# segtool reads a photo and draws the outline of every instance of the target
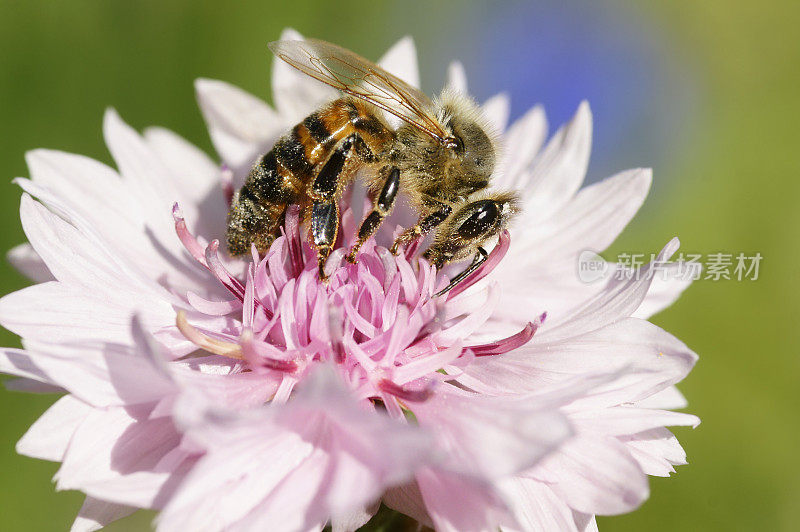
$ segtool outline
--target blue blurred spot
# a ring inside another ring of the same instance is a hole
[[[512,99],[512,120],[537,103],[544,103],[551,131],[571,118],[581,100],[589,100],[594,116],[594,138],[589,178],[593,181],[622,169],[637,166],[658,166],[680,142],[682,124],[691,106],[693,90],[687,70],[671,62],[653,22],[640,19],[620,6],[612,6],[606,3],[544,1],[524,4],[516,3],[492,5],[491,11],[473,10],[469,28],[463,28],[451,38],[461,42],[462,58],[467,70],[471,91],[480,101],[499,91],[508,92]]]

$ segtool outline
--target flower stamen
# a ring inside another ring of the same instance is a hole
[[[203,349],[212,353],[234,359],[243,360],[244,356],[240,345],[232,342],[227,342],[209,337],[187,322],[185,311],[180,310],[176,316],[176,326],[186,339]]]

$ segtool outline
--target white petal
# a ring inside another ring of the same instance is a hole
[[[571,316],[565,317],[552,327],[545,327],[539,336],[547,336],[548,339],[565,338],[575,334],[593,330],[627,317],[631,316],[640,305],[648,291],[653,277],[653,272],[660,264],[664,264],[677,250],[679,246],[678,238],[673,238],[662,250],[654,261],[639,269],[638,273],[633,275],[628,279],[617,280],[612,278],[610,282],[604,287],[603,291],[573,312]]]
[[[584,179],[589,159],[592,131],[592,119],[588,104],[584,102],[579,107],[573,119],[557,132],[534,162],[527,185],[522,189],[524,209],[536,213],[538,220],[546,219],[552,213],[560,209],[573,195],[579,188]]]
[[[510,112],[510,100],[508,94],[502,93],[494,96],[485,101],[481,107],[481,113],[488,119],[495,131],[501,132],[505,131]]]
[[[486,397],[473,394],[446,392],[440,388],[435,395],[426,401],[412,406],[413,411],[422,427],[429,427],[435,434],[440,446],[446,453],[448,466],[454,470],[466,472],[488,478],[502,477],[529,468],[571,435],[572,431],[566,420],[557,410],[528,401]]]
[[[38,283],[49,281],[54,279],[52,274],[42,260],[29,243],[25,243],[12,248],[7,254],[6,258],[16,270],[35,282]]]
[[[28,456],[53,461],[61,461],[72,437],[78,427],[92,410],[92,407],[70,395],[66,395],[53,404],[28,430],[22,438],[17,442],[16,449],[18,453]]]
[[[516,477],[502,482],[502,490],[520,525],[519,529],[504,527],[503,531],[517,530],[577,532],[571,509],[545,483],[532,479],[520,477]]]
[[[680,267],[680,263],[671,263],[664,267],[664,271],[656,274],[646,296],[639,307],[634,314],[634,316],[646,319],[672,305],[692,282],[691,276],[682,277],[678,272]]]
[[[643,400],[636,403],[636,406],[643,408],[652,408],[672,410],[682,409],[688,406],[688,402],[681,392],[675,386],[671,386]]]
[[[675,436],[668,430],[664,428],[659,428],[620,438],[647,475],[668,476],[674,471],[673,466],[686,464],[686,454]]]
[[[296,530],[321,525],[332,516],[360,510],[377,499],[388,486],[407,481],[419,463],[429,457],[430,441],[418,428],[400,424],[361,407],[342,386],[335,375],[319,370],[308,377],[287,405],[258,409],[230,411],[199,402],[189,394],[176,404],[176,414],[187,428],[189,438],[206,449],[206,453],[160,519],[159,528],[166,530],[192,530],[206,522],[217,528],[232,526],[245,530]],[[203,507],[203,512],[192,511]]]
[[[340,516],[332,516],[331,523],[332,532],[354,532],[367,523],[376,513],[379,507],[379,501],[372,504]]]
[[[71,528],[70,532],[93,532],[104,527],[112,522],[127,516],[138,510],[138,508],[106,502],[102,500],[87,496]]]
[[[529,269],[531,262],[556,262],[564,260],[566,267],[577,268],[577,257],[584,250],[602,251],[612,243],[634,216],[646,198],[652,179],[652,172],[648,169],[632,169],[580,190],[566,206],[543,223],[532,225],[533,229],[526,232],[523,228],[531,229],[528,225],[534,219],[523,214],[519,221],[516,244],[512,249],[515,256],[526,256]]]
[[[589,409],[571,413],[569,417],[579,430],[614,436],[629,435],[653,429],[671,426],[697,426],[700,421],[696,416],[684,413],[625,406],[600,409]]]
[[[32,286],[5,296],[0,301],[0,321],[5,327],[26,339],[38,339],[52,344],[89,341],[131,344],[130,321],[137,307],[144,309],[143,319],[149,330],[156,330],[174,325],[175,312],[168,303],[149,300],[149,307],[141,303],[135,296],[123,291],[90,293],[82,287],[73,287],[59,283],[51,282]],[[126,303],[112,297],[128,297]]]
[[[163,488],[170,479],[175,482],[186,473],[181,467],[186,456],[178,448],[180,437],[169,418],[145,419],[138,421],[130,415],[131,409],[112,408],[107,410],[95,409],[79,427],[73,437],[56,477],[58,489],[78,489],[94,497],[101,497],[107,501],[145,508],[160,507],[170,495],[169,490]],[[168,456],[177,453],[176,459]]]
[[[648,479],[623,444],[612,438],[588,437],[581,435],[570,440],[555,453],[551,455],[531,473],[534,477],[543,474],[554,492],[575,510],[591,514],[612,515],[630,511],[639,506],[649,495]]]
[[[418,485],[415,480],[411,483],[391,488],[384,493],[383,501],[386,506],[411,517],[423,526],[433,528],[433,523],[428,513]]]
[[[392,74],[414,87],[419,87],[420,83],[416,48],[413,39],[409,36],[405,36],[393,45],[380,59],[377,64]]]
[[[299,71],[277,57],[273,60],[272,75],[272,84],[275,106],[285,123],[290,127],[299,122],[306,116],[328,101],[335,99],[338,93],[332,88]],[[285,29],[281,35],[280,40],[303,40],[302,35],[292,29]]]
[[[417,474],[417,480],[428,511],[435,525],[436,531],[451,532],[480,532],[488,530],[497,530],[498,526],[513,524],[514,520],[504,502],[490,484],[485,484],[471,478],[442,471],[429,469],[424,469]]]
[[[458,61],[452,61],[448,68],[447,80],[445,87],[456,92],[464,94],[468,94],[467,79],[466,74],[462,63]]]
[[[630,318],[593,331],[552,342],[538,333],[527,345],[498,357],[486,357],[470,365],[466,371],[467,375],[499,393],[531,393],[553,383],[562,382],[575,376],[619,372],[623,375],[586,398],[594,404],[610,405],[640,400],[684,378],[697,360],[697,356],[684,344],[658,327],[643,320]]]
[[[177,392],[173,382],[169,380],[148,360],[135,354],[131,350],[110,344],[106,346],[81,345],[77,347],[71,346],[57,346],[28,341],[26,346],[33,357],[46,373],[56,375],[59,383],[77,397],[90,404],[100,407],[116,405],[132,405],[154,402]]]
[[[9,375],[13,375],[47,384],[55,384],[53,380],[32,360],[29,353],[19,349],[4,349],[0,351],[0,372]]]
[[[529,178],[529,168],[539,151],[546,137],[547,131],[547,122],[543,106],[537,105],[531,109],[513,123],[504,136],[503,157],[493,178],[493,187],[511,190],[524,190]]]
[[[260,154],[266,152],[289,124],[262,100],[232,85],[221,81],[206,79],[198,79],[194,84],[201,111],[206,121],[213,144],[225,163],[235,170],[247,169]]]

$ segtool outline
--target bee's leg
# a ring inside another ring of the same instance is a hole
[[[314,200],[311,206],[310,227],[312,241],[317,250],[319,273],[320,281],[327,281],[327,276],[324,271],[325,264],[337,239],[339,220],[339,209],[337,203],[337,195],[342,177],[347,173],[346,164],[352,155],[353,147],[359,139],[356,135],[350,135],[342,141],[338,148],[332,153],[313,181],[308,194]]]
[[[360,248],[374,233],[391,210],[394,204],[399,187],[400,175],[398,167],[386,166],[382,169],[386,176],[382,189],[373,203],[373,210],[365,216],[359,228],[357,240],[346,257],[349,262],[355,263],[357,254]]]
[[[419,219],[415,225],[405,230],[398,236],[390,249],[392,254],[397,255],[400,247],[413,241],[417,238],[431,231],[445,220],[452,213],[452,207],[445,204],[437,204],[438,208],[431,213]]]
[[[338,206],[335,201],[324,202],[322,201],[314,201],[312,205],[311,224],[311,232],[314,245],[317,249],[319,276],[320,280],[327,281],[327,276],[324,271],[325,264],[337,237],[339,221],[339,217]]]

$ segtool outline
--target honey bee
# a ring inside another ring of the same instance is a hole
[[[447,89],[435,100],[357,54],[328,42],[313,39],[275,41],[268,45],[276,56],[300,71],[339,90],[343,95],[311,114],[276,142],[272,149],[258,159],[241,189],[233,197],[227,223],[227,246],[233,256],[247,255],[252,245],[263,255],[278,235],[288,205],[299,204],[309,227],[309,238],[317,252],[320,280],[327,281],[324,266],[337,239],[339,228],[339,201],[346,186],[359,174],[366,182],[373,205],[361,222],[356,241],[345,258],[355,263],[360,246],[376,231],[392,209],[399,192],[405,194],[418,215],[417,223],[399,234],[390,249],[397,255],[399,248],[435,230],[435,237],[422,256],[438,267],[475,255],[469,268],[452,279],[444,293],[477,268],[488,257],[483,243],[500,233],[516,210],[517,196],[510,192],[486,193],[498,154],[496,138],[475,103],[467,97]],[[385,112],[402,119],[402,125],[393,129]]]

